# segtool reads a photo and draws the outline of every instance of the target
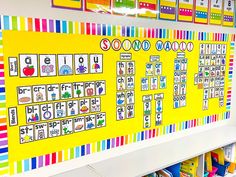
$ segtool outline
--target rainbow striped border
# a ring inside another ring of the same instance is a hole
[[[229,68],[228,79],[228,83],[227,96],[226,109],[229,111],[231,107],[231,101],[232,85],[233,69],[234,60],[235,46],[235,42],[236,36],[234,35],[231,36],[230,51],[230,55]]]
[[[0,175],[11,175],[28,171],[64,161],[76,158],[90,154],[118,147],[156,137],[195,127],[204,125],[219,121],[228,119],[230,118],[231,90],[233,67],[235,36],[224,33],[214,33],[198,32],[182,30],[177,30],[154,28],[147,28],[131,26],[124,26],[88,23],[76,22],[61,20],[44,19],[36,18],[31,18],[12,16],[0,16],[0,106]],[[112,36],[132,37],[151,38],[182,40],[218,41],[231,41],[229,71],[229,76],[228,80],[229,84],[227,95],[227,112],[217,115],[213,115],[168,125],[127,135],[100,141],[93,143],[75,147],[60,151],[11,163],[10,165],[8,162],[8,147],[7,130],[6,107],[4,77],[2,30],[26,31],[56,33],[89,35]]]
[[[226,112],[219,115],[213,115],[202,118],[185,121],[182,122],[159,127],[159,128],[147,130],[127,135],[100,141],[93,143],[75,147],[60,151],[52,153],[37,157],[35,157],[19,161],[14,163],[14,170],[11,174],[26,172],[35,169],[69,160],[81,157],[87,155],[123,146],[129,144],[138,142],[168,134],[196,127],[204,125],[223,120],[230,119],[230,112]]]

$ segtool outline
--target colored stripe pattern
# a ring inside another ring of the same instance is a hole
[[[233,69],[234,60],[235,44],[235,39],[236,35],[234,34],[231,35],[230,51],[229,69],[228,77],[228,81],[227,96],[226,109],[229,110],[230,110],[231,106],[231,101],[232,85]]]
[[[62,33],[71,34],[97,35],[104,36],[111,36],[134,37],[157,38],[162,39],[185,40],[190,40],[213,41],[222,41],[227,42],[229,39],[229,34],[223,33],[216,33],[198,32],[183,30],[162,29],[158,28],[147,28],[131,26],[124,26],[114,25],[100,24],[90,23],[76,22],[61,20],[44,19],[34,18],[28,18],[12,16],[0,16],[0,29],[5,30],[29,31],[42,32]]]
[[[155,28],[146,28],[131,26],[124,26],[88,23],[59,20],[45,19],[10,16],[0,16],[0,106],[0,176],[7,174],[15,174],[28,171],[64,161],[76,158],[90,154],[114,148],[156,137],[176,132],[191,128],[200,126],[228,119],[230,118],[231,91],[232,77],[233,71],[234,47],[235,35],[232,35],[220,33],[214,33],[198,32],[182,30],[163,29]],[[4,79],[3,47],[2,37],[2,30],[32,31],[37,32],[63,33],[68,34],[79,34],[90,35],[111,36],[134,37],[157,38],[162,39],[185,40],[217,41],[222,41],[226,42],[230,40],[231,44],[229,76],[228,80],[229,84],[227,95],[227,112],[217,115],[213,115],[202,118],[198,118],[169,125],[163,126],[153,129],[118,137],[113,138],[96,142],[97,143],[88,144],[52,153],[15,162],[9,165],[8,162],[8,145],[7,132],[6,111],[6,107]]]
[[[3,45],[2,28],[4,28],[9,29],[10,25],[8,21],[6,24],[2,22],[4,21],[2,20],[7,20],[11,17],[6,16],[4,17],[0,17],[0,176],[4,175],[9,173],[8,151],[8,141],[7,126],[6,111],[6,107],[5,88],[4,67],[3,54]]]
[[[230,118],[230,112],[225,112],[225,113],[208,116],[202,118],[198,118],[191,120],[185,121],[178,123],[172,124],[154,129],[146,130],[124,136],[121,136],[109,139],[96,142],[97,143],[88,144],[71,148],[57,152],[52,153],[41,156],[23,160],[14,163],[17,169],[17,173],[20,173],[42,167],[72,159],[95,153],[126,145],[132,143],[134,143],[161,136],[192,128],[220,121],[225,120]]]

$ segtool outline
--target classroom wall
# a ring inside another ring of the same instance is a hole
[[[143,27],[156,27],[177,29],[184,30],[191,30],[209,32],[215,32],[236,33],[236,29],[232,28],[223,27],[210,25],[199,25],[191,23],[172,22],[148,19],[135,18],[129,17],[118,16],[108,15],[99,14],[62,9],[55,8],[51,8],[51,1],[49,0],[0,0],[0,14],[5,15],[13,15],[18,16],[60,19],[76,21],[101,23],[121,25],[133,25]],[[91,163],[130,152],[138,149],[147,147],[151,145],[156,143],[151,141],[148,144],[143,142],[132,144],[121,148],[113,149],[108,152],[103,152],[95,154],[91,156],[77,159],[76,167],[74,161],[72,162],[68,161],[58,166],[45,167],[41,173],[46,175],[50,174],[51,175],[55,174],[75,168],[81,166]],[[160,137],[159,140],[161,142],[173,140],[173,138],[176,138],[184,136],[187,134],[196,133],[210,129],[216,127],[226,125],[236,125],[236,102],[233,100],[236,100],[236,79],[234,79],[233,82],[232,105],[231,118],[232,119],[212,124],[176,133],[175,136],[170,136]],[[236,73],[235,71],[232,78],[236,78]],[[36,173],[40,170],[36,170],[31,173]],[[63,168],[57,168],[61,166]]]

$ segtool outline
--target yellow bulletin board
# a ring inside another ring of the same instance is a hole
[[[201,35],[196,35],[189,31],[171,31],[164,29],[155,30],[140,28],[140,32],[134,35],[133,27],[120,27],[126,29],[126,35],[114,35],[109,30],[116,31],[119,27],[107,25],[105,29],[101,30],[101,25],[96,24],[94,28],[84,29],[85,23],[79,23],[79,30],[63,34],[63,29],[55,28],[55,32],[33,32],[17,30],[2,30],[6,97],[6,111],[8,135],[10,174],[23,172],[28,164],[29,170],[77,157],[154,137],[161,135],[210,123],[229,118],[230,100],[226,99],[229,95],[230,82],[227,77],[232,74],[230,64],[230,54],[231,38],[218,34],[219,38],[215,38],[214,34],[204,33],[208,38]],[[150,31],[155,31],[155,37],[147,37]],[[73,23],[74,29],[78,28],[78,23]],[[93,26],[88,22],[85,26]]]

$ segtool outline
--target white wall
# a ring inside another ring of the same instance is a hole
[[[191,23],[185,23],[162,21],[155,20],[129,17],[125,17],[99,14],[69,10],[55,8],[51,8],[51,0],[0,0],[0,15],[13,15],[29,17],[49,18],[54,19],[62,19],[76,21],[101,23],[123,25],[131,25],[145,27],[149,27],[170,28],[175,29],[190,30],[210,32],[236,33],[236,30],[233,28],[228,28],[216,26],[206,25],[198,25]],[[62,163],[57,166],[49,167],[40,170],[36,170],[31,173],[39,173],[47,175],[55,174],[88,164],[93,162],[98,161],[130,152],[139,149],[144,148],[148,146],[152,146],[152,141],[148,144],[144,142],[133,144],[123,147],[96,154],[91,156],[80,158],[76,161]],[[236,125],[236,100],[236,95],[235,91],[236,87],[236,80],[233,81],[232,110],[231,119],[226,121],[213,124],[202,127],[200,127],[183,132],[179,132],[174,136],[168,136],[164,138],[159,138],[158,141],[169,141],[175,138],[187,135],[187,131],[190,134],[195,133],[215,127],[224,125],[228,124],[232,125]],[[236,74],[234,71],[234,79],[236,78]],[[235,67],[234,65],[234,70],[235,72]]]

